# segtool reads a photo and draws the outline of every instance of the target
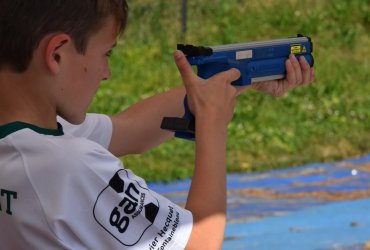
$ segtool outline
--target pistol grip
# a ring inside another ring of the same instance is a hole
[[[184,101],[184,108],[185,112],[183,117],[182,118],[176,117],[165,117],[162,119],[161,128],[167,130],[169,130],[175,132],[175,137],[184,139],[189,140],[195,140],[195,118],[194,116],[189,109],[187,96],[185,96]]]

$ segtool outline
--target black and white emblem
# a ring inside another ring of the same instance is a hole
[[[110,180],[108,185],[99,195],[95,204],[93,213],[96,221],[109,233],[125,246],[132,246],[138,243],[145,232],[154,222],[159,210],[159,202],[150,192],[143,180],[137,177],[127,170],[122,169],[116,172],[114,176]]]

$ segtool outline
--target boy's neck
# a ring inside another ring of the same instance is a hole
[[[56,116],[56,112],[48,97],[48,90],[43,88],[41,81],[31,74],[26,72],[26,73],[19,74],[4,70],[0,72],[0,125],[2,125],[17,121],[20,121],[32,124],[40,127],[53,129],[57,128]]]

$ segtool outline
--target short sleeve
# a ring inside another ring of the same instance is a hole
[[[84,122],[78,125],[74,125],[68,122],[62,118],[58,116],[58,122],[63,126],[64,133],[72,136],[85,138],[94,141],[102,146],[107,149],[110,143],[112,135],[112,122],[109,116],[102,114],[98,114],[88,113]]]
[[[124,168],[121,161],[106,150],[98,145],[87,140],[79,140],[75,138],[73,143],[67,142],[68,152],[62,152],[54,156],[52,168],[38,171],[37,167],[32,169],[30,175],[50,226],[57,238],[65,244],[69,249],[127,249],[131,250],[156,249],[171,250],[184,249],[189,239],[192,230],[193,220],[191,212],[181,207],[162,196],[149,189],[145,181],[128,170]]]

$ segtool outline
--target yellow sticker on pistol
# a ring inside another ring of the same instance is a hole
[[[293,54],[297,54],[302,53],[302,46],[300,45],[291,45],[291,53]]]

